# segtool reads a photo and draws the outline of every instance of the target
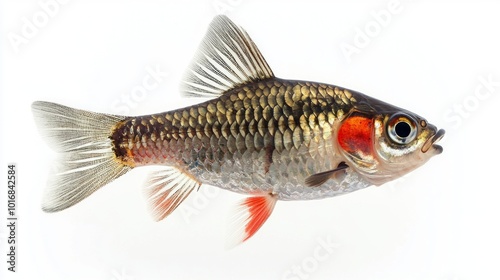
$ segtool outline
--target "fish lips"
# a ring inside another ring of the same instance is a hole
[[[435,144],[441,139],[442,139],[445,133],[445,130],[443,129],[439,129],[437,132],[424,143],[421,149],[422,152],[425,153],[432,147],[435,152],[435,154],[440,154],[444,151],[443,150],[442,146]]]

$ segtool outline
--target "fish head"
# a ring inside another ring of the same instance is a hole
[[[378,101],[366,106],[360,106],[352,110],[342,121],[337,131],[337,139],[339,148],[344,156],[347,164],[360,174],[369,182],[375,185],[380,185],[400,177],[412,171],[425,163],[432,157],[442,153],[443,148],[436,143],[444,136],[445,131],[437,128],[418,115],[403,109]]]

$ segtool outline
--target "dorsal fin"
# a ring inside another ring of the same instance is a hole
[[[273,72],[258,49],[245,30],[237,26],[227,17],[223,15],[219,15],[213,19],[196,55],[193,60],[184,80],[182,91],[185,95],[201,97],[218,97],[228,90],[237,86],[247,83],[274,77]]]

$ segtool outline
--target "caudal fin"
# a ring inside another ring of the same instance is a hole
[[[60,154],[55,173],[50,175],[48,185],[42,203],[42,209],[47,212],[56,212],[70,207],[84,199],[103,186],[129,171],[131,167],[121,164],[115,157],[110,138],[114,126],[126,117],[89,112],[76,109],[49,102],[38,101],[31,104],[35,121],[41,133],[47,140],[50,146]]]

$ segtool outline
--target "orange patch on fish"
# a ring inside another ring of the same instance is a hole
[[[362,154],[369,155],[373,154],[373,119],[361,116],[351,116],[344,121],[341,125],[339,130],[337,139],[340,146],[347,152],[351,153],[361,152]]]
[[[127,148],[123,150],[126,152],[126,155],[120,157],[116,157],[116,160],[122,164],[126,166],[133,167],[135,167],[134,154],[132,150]]]

